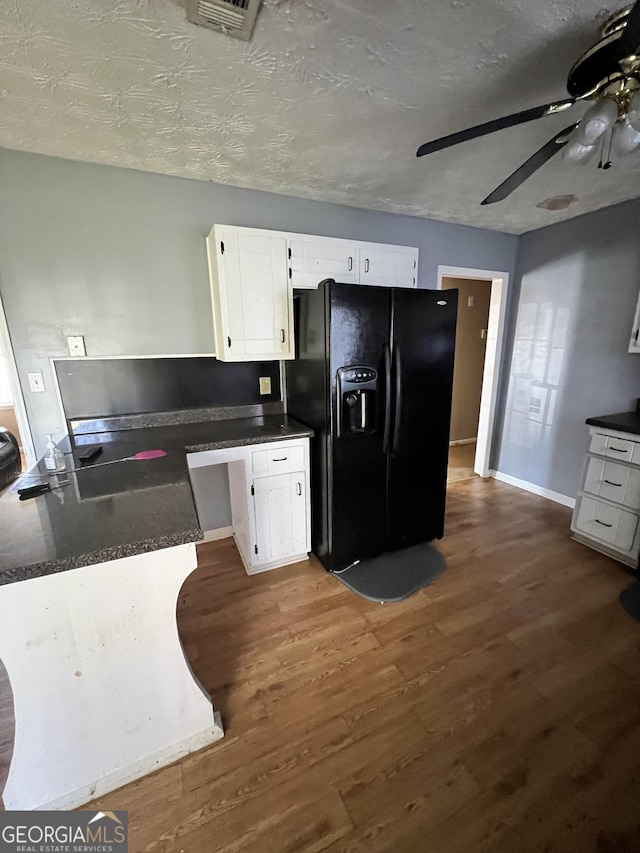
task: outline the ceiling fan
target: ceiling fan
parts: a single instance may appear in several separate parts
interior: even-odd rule
[[[602,26],[600,39],[574,65],[568,74],[567,87],[570,97],[515,113],[423,144],[416,152],[419,157],[507,128],[567,110],[580,101],[594,102],[581,120],[573,123],[554,136],[480,203],[486,205],[503,200],[563,148],[565,158],[577,162],[587,162],[601,145],[603,154],[599,166],[606,169],[612,165],[610,159],[611,146],[620,156],[640,148],[640,0],[620,10],[608,18]],[[607,140],[609,155],[605,158],[604,153]]]

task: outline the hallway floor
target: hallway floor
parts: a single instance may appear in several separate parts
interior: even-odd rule
[[[476,450],[476,441],[472,443],[461,445],[453,445],[449,447],[449,457],[447,475],[447,483],[454,483],[473,478],[477,476],[473,469]]]

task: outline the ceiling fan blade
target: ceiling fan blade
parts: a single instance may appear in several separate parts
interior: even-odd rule
[[[420,157],[496,131],[531,121],[570,108],[578,99],[570,98],[528,109],[508,116],[507,116],[446,136],[420,146],[415,156]]]
[[[522,184],[566,145],[572,132],[580,124],[576,122],[558,133],[516,170],[506,180],[481,202],[483,206],[503,200]]]
[[[616,52],[621,59],[636,54],[640,45],[640,0],[636,0],[635,4],[629,13],[626,24],[618,43]]]

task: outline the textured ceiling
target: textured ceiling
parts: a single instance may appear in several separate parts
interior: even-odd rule
[[[4,0],[0,5],[0,146],[272,191],[296,196],[470,224],[519,233],[640,195],[640,152],[605,172],[555,159],[506,201],[483,209],[478,202],[545,141],[582,113],[579,108],[417,160],[414,152],[421,142],[484,120],[564,96],[567,68],[594,40],[603,11],[600,0],[300,0],[264,0],[251,41],[243,43],[188,23],[180,0]],[[563,212],[538,209],[535,204],[552,195],[574,193],[579,201]]]

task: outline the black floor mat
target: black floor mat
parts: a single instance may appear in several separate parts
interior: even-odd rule
[[[365,560],[339,573],[334,571],[334,576],[355,593],[366,599],[378,602],[396,602],[407,598],[443,574],[446,568],[446,561],[443,555],[431,545],[424,543],[399,551],[386,553],[376,558]]]
[[[625,611],[635,620],[640,622],[640,581],[635,581],[622,591],[619,597],[620,602]]]

